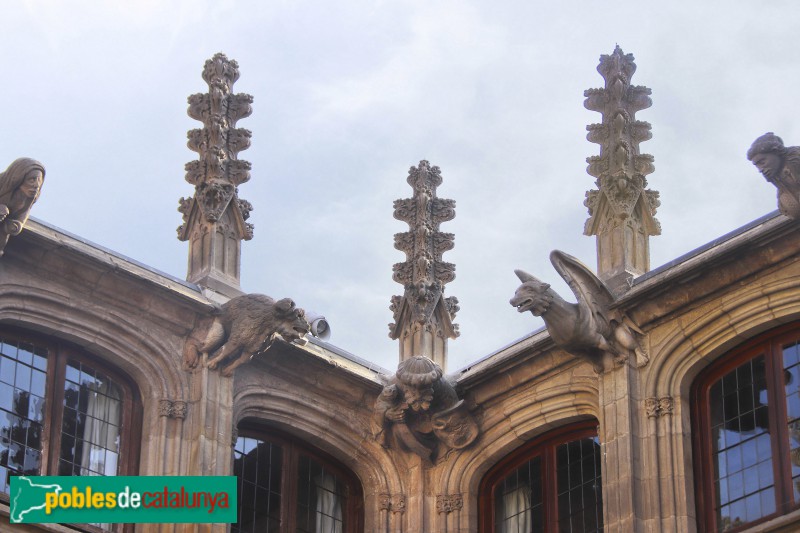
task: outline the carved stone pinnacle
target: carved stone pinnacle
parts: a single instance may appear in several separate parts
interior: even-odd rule
[[[585,108],[602,113],[602,123],[589,125],[587,139],[600,145],[600,155],[587,158],[587,172],[596,179],[597,190],[587,191],[584,203],[591,217],[586,221],[584,234],[597,236],[598,275],[616,291],[623,289],[631,278],[649,270],[649,235],[660,235],[660,225],[654,216],[660,203],[658,192],[647,189],[647,175],[654,171],[652,155],[640,153],[639,144],[651,138],[650,123],[635,120],[635,113],[652,105],[650,88],[631,85],[631,79],[636,69],[633,54],[626,54],[617,46],[612,54],[601,56],[597,69],[606,82],[604,88],[585,90]]]
[[[207,93],[190,95],[188,111],[189,116],[203,123],[203,127],[188,131],[188,147],[199,154],[199,158],[186,164],[186,181],[196,187],[192,198],[181,198],[178,210],[182,215],[183,223],[178,229],[178,239],[190,242],[190,248],[188,280],[233,296],[237,294],[239,286],[240,241],[252,239],[253,225],[246,222],[253,205],[238,197],[238,186],[250,180],[250,162],[238,159],[238,153],[250,146],[251,131],[236,127],[237,120],[251,115],[253,97],[247,94],[234,94],[231,89],[239,76],[238,63],[219,53],[205,63],[202,75],[209,88]]]
[[[405,287],[404,295],[392,297],[390,308],[393,313],[395,322],[390,325],[390,338],[401,339],[400,350],[401,361],[415,355],[426,355],[444,367],[446,360],[446,340],[458,337],[458,326],[452,322],[458,309],[456,298],[444,298],[444,285],[455,278],[455,265],[442,261],[442,254],[454,247],[454,234],[439,232],[440,224],[455,218],[455,200],[437,198],[436,189],[442,182],[441,170],[423,159],[418,166],[410,168],[407,181],[414,191],[412,198],[396,200],[394,204],[394,217],[409,224],[409,231],[394,235],[395,248],[406,253],[406,261],[393,265],[393,279]]]

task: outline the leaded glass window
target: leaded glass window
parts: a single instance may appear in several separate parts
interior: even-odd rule
[[[59,341],[10,329],[0,329],[0,500],[8,501],[10,475],[123,475],[136,473],[139,435],[133,436],[131,429],[140,424],[141,408],[136,391],[126,379],[83,350]],[[125,530],[125,525],[91,524],[82,527],[92,530]]]
[[[800,506],[800,352],[798,348],[800,337],[796,326],[789,326],[761,336],[717,361],[700,375],[693,388],[694,418],[694,440],[699,524],[702,531],[717,532],[744,529]]]
[[[238,522],[232,525],[231,533],[353,533],[360,530],[363,520],[362,499],[360,485],[354,476],[331,458],[288,436],[274,431],[266,432],[247,429],[247,435],[238,437],[234,449],[234,473],[239,479]]]
[[[594,533],[603,531],[602,506],[602,488],[600,466],[600,447],[596,432],[596,423],[591,422],[565,428],[549,433],[511,454],[488,473],[481,484],[480,504],[482,530],[487,533],[521,533],[544,532]]]
[[[38,346],[12,339],[1,339],[0,344],[0,492],[8,493],[9,475],[39,475],[42,462],[42,442],[45,411],[46,377],[48,350],[42,346]]]

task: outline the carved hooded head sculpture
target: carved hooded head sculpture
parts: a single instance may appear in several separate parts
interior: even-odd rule
[[[37,161],[29,158],[18,158],[0,176],[0,254],[1,256],[9,237],[20,233],[29,216],[31,207],[39,197],[45,176],[45,171],[43,165]]]

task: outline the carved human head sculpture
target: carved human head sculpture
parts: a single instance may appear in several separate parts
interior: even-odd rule
[[[413,411],[420,412],[429,410],[434,398],[434,384],[442,378],[443,372],[440,366],[425,356],[415,356],[401,362],[396,373],[398,384],[403,394],[404,400]]]
[[[0,257],[10,236],[18,235],[22,230],[28,218],[32,204],[38,199],[44,179],[45,173],[43,165],[37,161],[29,158],[18,158],[0,176]]]
[[[39,162],[30,158],[19,158],[9,165],[5,172],[0,173],[0,202],[8,206],[12,196],[23,197],[29,200],[19,202],[27,205],[28,207],[38,199],[44,179],[45,173],[43,165]]]
[[[778,177],[784,164],[784,160],[786,153],[786,149],[781,138],[772,133],[771,131],[755,139],[747,153],[747,157],[759,170],[766,179],[771,182],[775,181]]]

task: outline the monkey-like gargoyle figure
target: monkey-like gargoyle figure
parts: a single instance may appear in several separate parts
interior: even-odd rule
[[[196,367],[202,354],[208,354],[207,368],[213,369],[222,364],[221,372],[222,376],[231,376],[237,367],[247,362],[255,355],[268,349],[278,336],[289,343],[307,344],[306,336],[310,329],[303,309],[297,307],[292,299],[286,298],[276,301],[268,296],[260,294],[247,294],[232,299],[220,307],[219,311],[202,342],[197,341],[197,332],[187,341],[184,351],[184,365],[188,368]]]
[[[542,317],[552,340],[558,347],[571,354],[589,360],[599,372],[610,368],[610,360],[619,363],[627,362],[636,368],[647,364],[648,359],[641,347],[637,335],[644,335],[640,328],[620,310],[611,308],[615,298],[602,281],[577,259],[556,249],[551,253],[550,260],[557,271],[570,287],[578,301],[577,304],[566,302],[548,284],[521,270],[514,271],[523,283],[516,291],[509,303],[521,313],[529,310],[536,316]]]

